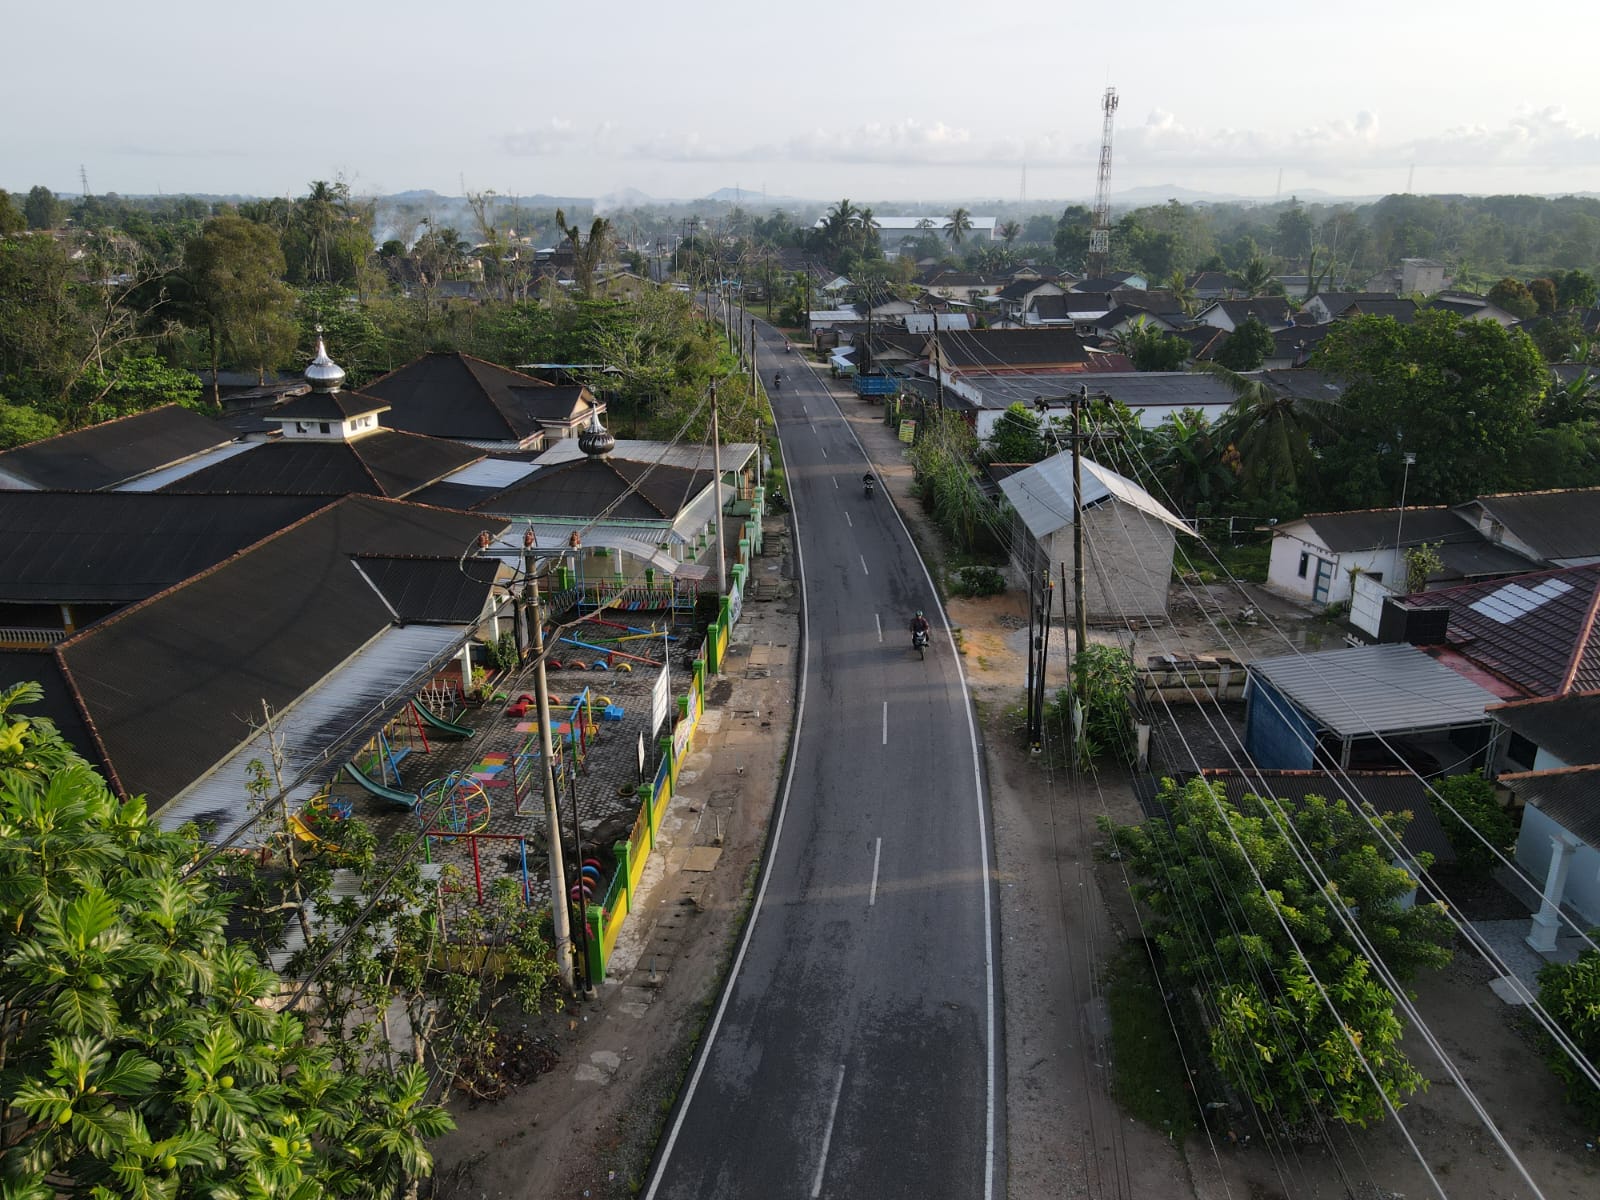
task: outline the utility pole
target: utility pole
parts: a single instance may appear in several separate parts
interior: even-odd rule
[[[726,594],[725,544],[723,522],[723,504],[721,496],[722,477],[720,453],[720,433],[716,384],[714,380],[711,385],[711,433],[713,454],[715,517],[716,557],[717,571],[716,576],[718,597]]]
[[[543,770],[554,949],[563,988],[570,994],[574,992],[574,970],[568,901],[565,879],[553,744],[544,648],[543,621],[538,583],[532,572],[532,532],[531,527],[524,538],[523,564],[525,593],[531,607],[531,632],[535,662],[536,707]]]

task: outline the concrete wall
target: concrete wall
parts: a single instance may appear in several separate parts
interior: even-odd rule
[[[1314,765],[1315,730],[1300,711],[1260,677],[1252,675],[1247,693],[1245,748],[1254,764],[1263,770],[1310,770]]]
[[[1340,553],[1335,553],[1310,538],[1291,531],[1280,530],[1275,533],[1269,560],[1267,586],[1281,594],[1325,604],[1351,599],[1351,569],[1358,566],[1364,575],[1381,575],[1383,583],[1396,583],[1403,575],[1399,555],[1393,547]],[[1332,564],[1327,597],[1314,597],[1318,559]],[[1301,553],[1310,555],[1304,577],[1298,573]]]
[[[1165,619],[1175,540],[1174,531],[1164,523],[1122,503],[1110,502],[1093,506],[1085,512],[1086,566],[1086,605],[1090,621],[1121,624],[1125,618]],[[1063,613],[1073,611],[1072,585],[1074,562],[1073,532],[1070,524],[1055,532],[1047,541],[1049,570],[1059,589],[1061,564],[1067,567],[1067,589],[1057,597]]]
[[[1542,889],[1552,855],[1552,837],[1562,834],[1563,828],[1537,808],[1531,805],[1524,807],[1522,824],[1515,851],[1516,860],[1529,875],[1536,886]],[[1562,901],[1590,924],[1600,924],[1600,850],[1586,844],[1574,851]]]

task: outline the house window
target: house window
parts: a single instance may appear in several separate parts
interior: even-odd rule
[[[325,434],[330,434],[330,424],[327,422],[320,422],[320,433]]]
[[[1298,577],[1303,579],[1307,577],[1310,557],[1309,552],[1301,551],[1299,558],[1298,569],[1297,573]]]

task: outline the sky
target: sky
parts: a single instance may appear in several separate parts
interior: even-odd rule
[[[463,4],[283,0],[267,6],[196,0],[81,0],[68,7],[8,5],[0,82],[0,188],[80,193],[80,169],[92,192],[302,195],[311,179],[344,179],[361,195],[418,189],[602,197],[631,188],[657,198],[695,198],[728,186],[771,198],[915,202],[1082,199],[1093,195],[1105,87],[1117,88],[1112,192],[1145,186],[1258,197],[1433,192],[1600,192],[1600,79],[1591,62],[1598,19],[1591,3],[1550,0],[1532,10],[1485,0],[1286,3],[1139,0],[1128,5],[858,0],[850,4],[613,0],[557,7],[544,0],[470,0]]]

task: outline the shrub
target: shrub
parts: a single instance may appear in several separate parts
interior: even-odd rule
[[[1586,949],[1574,963],[1550,963],[1539,972],[1540,1002],[1569,1035],[1590,1063],[1600,1059],[1600,951]],[[1592,1126],[1600,1126],[1600,1092],[1561,1049],[1551,1042],[1546,1060],[1566,1086],[1567,1098],[1578,1107],[1584,1118]]]
[[[1003,572],[992,566],[979,564],[963,566],[958,571],[952,589],[956,594],[975,597],[998,595],[1006,590],[1006,582]]]
[[[1504,853],[1512,848],[1515,838],[1513,818],[1495,799],[1493,785],[1477,771],[1436,781],[1435,788],[1441,800],[1434,802],[1438,818],[1463,870],[1483,874],[1493,871],[1497,858],[1489,846]]]

